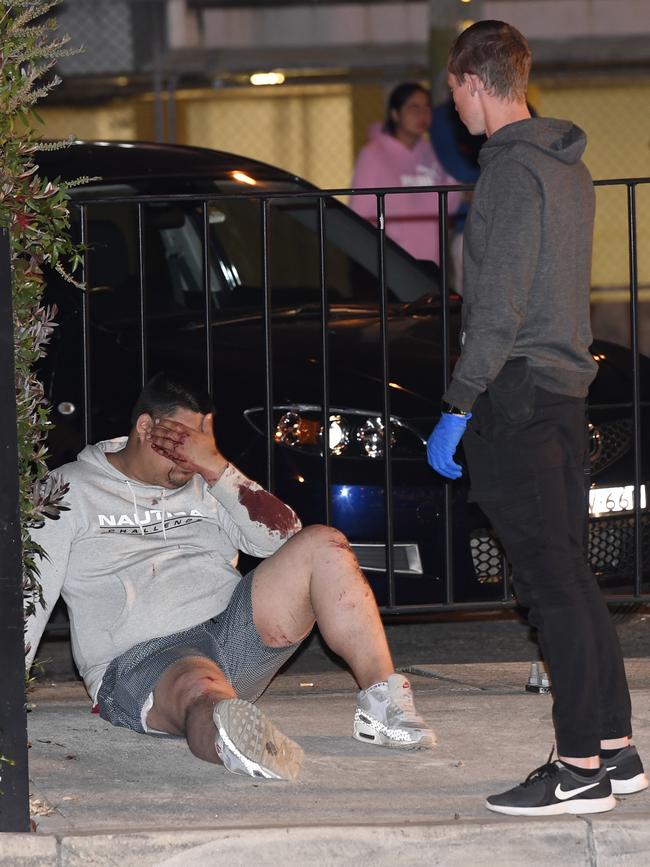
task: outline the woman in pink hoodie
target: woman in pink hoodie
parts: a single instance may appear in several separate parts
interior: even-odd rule
[[[358,156],[352,181],[352,188],[379,187],[412,187],[457,184],[456,180],[446,173],[433,151],[428,135],[432,117],[431,98],[426,88],[415,82],[406,82],[395,87],[389,97],[385,122],[382,128],[371,128],[370,139]],[[438,195],[434,193],[418,193],[387,194],[385,201],[386,233],[416,258],[439,261]],[[349,204],[355,212],[376,224],[377,201],[375,196],[352,195]],[[455,192],[448,195],[448,213],[453,214],[459,206],[462,194]]]

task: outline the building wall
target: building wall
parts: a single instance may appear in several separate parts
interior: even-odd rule
[[[179,91],[176,98],[176,139],[178,143],[230,151],[279,166],[325,188],[349,186],[356,154],[365,142],[369,124],[382,120],[384,96],[382,87],[333,84],[220,90]],[[44,106],[38,111],[44,122],[42,138],[150,140],[154,139],[154,103],[151,94],[130,101],[118,100],[101,105],[78,108]]]
[[[650,4],[645,0],[525,0],[482,0],[480,17],[508,21],[523,31],[528,38],[566,40],[572,37],[585,36],[592,37],[609,37],[617,35],[630,35],[650,32]],[[466,5],[471,18],[473,7],[480,4],[469,1]]]
[[[390,2],[378,4],[344,3],[330,6],[326,4],[262,8],[247,7],[243,1],[240,8],[216,9],[206,8],[202,14],[202,30],[203,44],[207,47],[241,48],[248,47],[323,45],[410,43],[416,41],[426,42],[429,24],[429,10],[426,0],[420,2]]]
[[[369,124],[383,119],[384,87],[376,85],[329,84],[178,92],[176,104],[177,142],[231,151],[277,165],[325,188],[345,187],[350,184],[355,157],[365,140]],[[537,81],[533,91],[533,101],[540,114],[571,118],[587,132],[589,142],[585,158],[594,178],[650,177],[650,114],[644,109],[650,102],[650,82],[585,80],[570,83],[554,80]],[[43,106],[39,111],[45,122],[42,136],[54,138],[121,139],[150,139],[154,138],[153,101],[151,95],[132,100],[117,100],[103,105],[74,108]],[[626,192],[624,188],[599,188],[594,252],[593,285],[600,288],[625,287],[629,283],[627,241]],[[638,187],[638,241],[640,282],[650,288],[650,187]]]
[[[205,146],[242,154],[279,166],[301,176],[322,187],[343,187],[348,185],[351,177],[353,145],[352,87],[336,84],[304,87],[246,88],[227,91],[215,95],[199,93],[182,97],[180,103],[183,120],[183,141],[188,144]]]
[[[44,125],[38,129],[44,139],[65,139],[70,137],[89,140],[97,139],[134,140],[138,138],[138,102],[117,100],[98,106],[93,105],[76,107],[62,105],[50,107],[45,103],[37,109]]]
[[[543,115],[569,118],[584,129],[588,137],[585,161],[595,179],[630,178],[650,177],[650,114],[644,108],[650,104],[650,81],[609,82],[600,80],[591,83],[582,81],[571,84],[546,82],[539,87],[539,109]],[[629,277],[627,242],[626,187],[601,188],[597,189],[597,212],[594,249],[593,287],[627,286]],[[650,287],[650,185],[638,186],[637,197],[638,215],[638,254],[639,280]]]
[[[199,14],[201,39],[206,47],[264,47],[268,46],[365,44],[426,41],[429,27],[464,19],[495,18],[508,21],[521,29],[529,38],[563,40],[575,37],[606,37],[650,33],[650,4],[645,0],[515,0],[427,0],[403,2],[319,4],[308,3],[267,8],[249,7],[244,0],[238,8],[206,8]],[[179,47],[190,37],[196,39],[196,27],[189,28],[177,12],[172,29],[172,42]]]

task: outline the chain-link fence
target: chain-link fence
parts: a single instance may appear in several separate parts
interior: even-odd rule
[[[59,67],[60,74],[65,77],[74,76],[122,75],[152,71],[158,55],[163,54],[166,41],[166,0],[65,0],[54,9],[60,33],[66,33],[70,38],[70,44],[75,47],[82,46],[84,51],[61,60]]]

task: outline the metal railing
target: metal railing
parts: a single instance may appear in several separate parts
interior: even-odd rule
[[[210,391],[214,376],[211,328],[213,321],[210,276],[213,253],[210,243],[209,206],[242,198],[258,201],[260,212],[260,247],[263,299],[263,336],[265,351],[264,405],[266,412],[266,454],[265,481],[267,489],[275,491],[274,380],[272,289],[269,264],[271,249],[269,225],[274,202],[316,200],[319,260],[320,320],[320,342],[322,370],[322,399],[320,403],[323,433],[328,431],[330,414],[329,315],[328,280],[325,251],[327,241],[326,205],[339,196],[376,195],[376,238],[379,332],[382,390],[380,409],[384,431],[389,431],[392,417],[389,378],[390,357],[388,335],[389,302],[386,260],[386,197],[411,192],[438,194],[439,224],[442,357],[440,395],[445,390],[451,371],[448,236],[448,196],[450,192],[471,190],[467,185],[445,187],[358,189],[341,189],[267,192],[239,192],[227,194],[121,195],[85,199],[78,205],[82,243],[92,246],[93,238],[88,229],[92,209],[110,204],[137,208],[138,285],[140,314],[140,380],[143,385],[150,375],[147,359],[148,315],[154,312],[148,303],[145,246],[147,207],[154,205],[192,205],[201,211],[203,321],[206,336],[204,377]],[[386,435],[383,465],[385,571],[388,585],[388,601],[380,608],[384,614],[416,613],[447,609],[479,609],[514,604],[509,580],[502,580],[502,597],[483,602],[466,602],[455,599],[453,543],[453,483],[442,479],[445,534],[444,601],[399,605],[394,562],[393,462],[391,458],[391,437]],[[82,298],[84,395],[84,430],[86,443],[92,440],[92,396],[88,387],[92,362],[92,347],[88,295]],[[324,499],[322,506],[325,523],[330,523],[332,507],[331,499],[332,455],[325,446],[322,456]],[[95,280],[86,255],[84,277],[91,286]],[[504,559],[503,574],[508,574]]]
[[[327,205],[334,196],[355,194],[376,195],[378,228],[376,235],[379,331],[382,365],[382,419],[384,432],[391,431],[390,350],[388,335],[389,296],[386,268],[385,196],[407,192],[402,188],[375,190],[337,190],[241,194],[154,196],[110,196],[78,203],[82,241],[90,244],[88,210],[100,204],[127,205],[137,208],[138,277],[140,340],[140,381],[144,384],[149,374],[147,359],[148,321],[146,257],[145,253],[146,207],[155,203],[189,203],[200,209],[202,248],[203,323],[205,330],[205,376],[209,389],[214,386],[212,327],[213,321],[211,277],[213,250],[210,242],[210,204],[234,198],[257,199],[260,211],[259,253],[261,260],[265,368],[264,387],[267,486],[274,488],[274,392],[273,321],[269,221],[274,202],[279,199],[316,199],[320,290],[320,346],[322,370],[322,398],[324,513],[327,522],[331,519],[332,458],[327,447],[330,409],[330,305],[326,257]],[[14,764],[0,760],[0,831],[28,830],[27,779],[22,632],[22,576],[18,522],[17,455],[14,406],[13,335],[8,241],[5,231],[0,238],[0,451],[3,458],[3,484],[0,489],[0,633],[3,637],[3,685],[0,698],[2,744],[0,749]],[[615,601],[649,601],[650,595],[644,593],[642,521],[640,490],[643,483],[641,455],[641,381],[639,343],[636,188],[650,182],[647,178],[596,182],[600,185],[620,185],[627,190],[627,204],[632,336],[633,398],[629,406],[633,415],[634,477],[634,572],[632,593],[615,596]],[[470,608],[491,608],[514,605],[506,570],[503,574],[501,597],[485,602],[460,602],[456,597],[454,583],[452,482],[444,482],[444,600],[438,603],[406,605],[398,604],[394,557],[393,469],[391,436],[386,433],[383,465],[385,567],[388,584],[387,614]],[[466,187],[442,188],[420,188],[421,192],[437,193],[439,202],[442,361],[440,391],[444,390],[450,375],[450,306],[448,286],[447,194]],[[81,294],[83,345],[83,429],[87,440],[92,437],[91,391],[92,339],[89,294]],[[85,276],[93,283],[86,254]]]
[[[258,254],[261,262],[263,301],[263,336],[265,351],[264,403],[266,411],[266,486],[275,489],[274,388],[273,319],[270,268],[271,242],[269,224],[274,203],[290,200],[315,200],[319,255],[320,311],[320,346],[322,370],[322,430],[328,431],[330,410],[330,364],[328,277],[325,250],[327,241],[326,206],[335,197],[355,195],[374,195],[376,199],[376,228],[379,335],[382,387],[381,414],[384,431],[390,431],[391,397],[389,383],[390,353],[388,335],[389,303],[386,269],[386,197],[411,192],[401,188],[286,191],[264,193],[194,194],[96,197],[78,205],[83,241],[92,245],[93,238],[88,236],[88,217],[90,209],[107,204],[137,207],[140,317],[140,380],[144,384],[150,372],[147,365],[148,315],[156,311],[147,309],[145,239],[146,208],[151,205],[174,204],[194,205],[201,213],[203,304],[203,324],[205,336],[205,381],[211,391],[214,378],[212,333],[213,315],[210,280],[210,271],[214,254],[210,240],[209,207],[220,202],[244,198],[258,202],[260,211],[260,236]],[[385,570],[388,584],[388,600],[381,608],[386,615],[456,608],[491,608],[514,603],[505,560],[502,567],[502,594],[483,602],[459,600],[454,587],[454,556],[453,483],[443,482],[444,551],[443,601],[401,605],[397,600],[394,553],[393,465],[390,436],[386,436],[383,465]],[[636,194],[637,185],[650,184],[650,179],[598,180],[596,186],[623,186],[627,192],[631,314],[632,318],[631,355],[633,386],[632,402],[619,407],[632,412],[634,464],[634,572],[630,592],[610,595],[611,601],[650,600],[650,595],[643,593],[643,533],[640,488],[643,483],[641,457],[641,388],[639,342]],[[466,186],[418,188],[418,192],[437,194],[439,203],[441,358],[440,394],[444,391],[451,375],[451,360],[447,200],[449,192],[472,189]],[[88,387],[92,352],[88,297],[83,297],[84,338],[83,363],[85,389],[84,428],[86,441],[91,438],[91,415],[92,397]],[[324,497],[323,512],[326,523],[331,521],[332,457],[328,448],[323,448],[322,467]],[[91,285],[94,276],[87,272]]]

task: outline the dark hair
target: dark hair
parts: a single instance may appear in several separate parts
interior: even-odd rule
[[[135,424],[139,416],[144,413],[148,414],[154,417],[172,414],[178,409],[186,409],[197,413],[206,414],[214,411],[214,406],[211,398],[205,390],[176,375],[161,371],[153,376],[145,385],[139,396],[132,412],[131,423]]]
[[[392,116],[392,111],[399,111],[410,97],[414,93],[419,91],[425,93],[430,100],[430,94],[427,88],[417,82],[405,82],[396,86],[391,92],[387,101],[386,114],[384,125],[385,131],[394,136],[396,131],[396,124]]]
[[[484,20],[474,24],[462,32],[457,38],[451,48],[448,61],[448,71],[460,81],[468,74],[476,74],[485,87],[487,92],[509,101],[524,101],[531,65],[531,52],[525,37],[513,26],[499,20]]]

